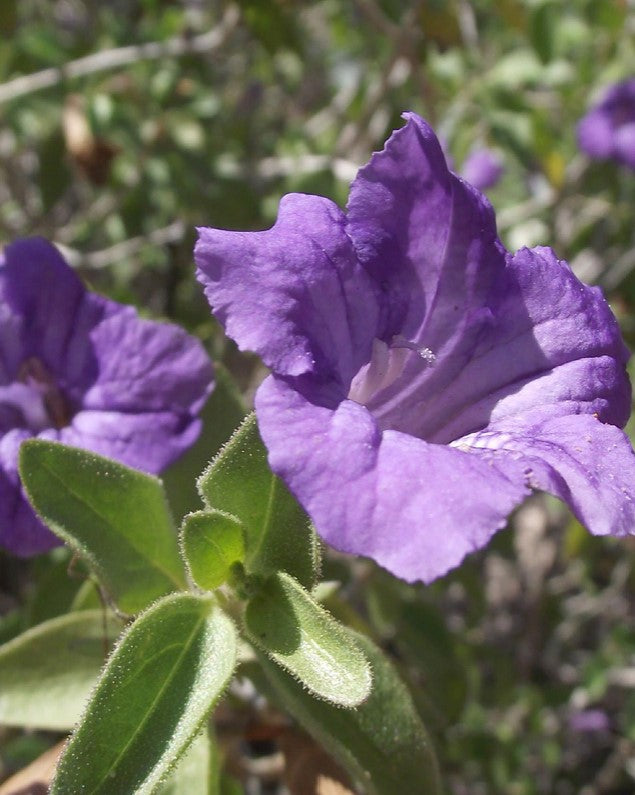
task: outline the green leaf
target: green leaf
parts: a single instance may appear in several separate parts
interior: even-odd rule
[[[198,483],[200,493],[207,506],[235,516],[244,525],[246,536],[246,568],[249,573],[268,575],[280,570],[287,571],[308,588],[315,583],[318,566],[317,542],[307,516],[283,484],[268,468],[266,450],[259,436],[255,414],[251,413],[201,476]]]
[[[40,166],[39,170],[40,180],[40,191],[44,210],[48,212],[61,197],[68,188],[71,182],[71,173],[68,163],[65,143],[61,130],[55,129],[53,133],[43,141],[39,149]]]
[[[317,696],[344,707],[354,707],[361,703],[370,693],[372,677],[368,662],[358,643],[351,639],[350,633],[325,610],[288,574],[281,572],[271,576],[256,595],[247,604],[244,619],[248,636],[277,663],[290,672],[304,686]]]
[[[219,754],[217,746],[212,740],[206,728],[194,740],[165,783],[161,784],[156,795],[217,795],[219,788]]]
[[[396,625],[395,644],[398,650],[421,671],[426,684],[424,692],[438,708],[438,713],[444,716],[446,724],[452,724],[459,719],[467,697],[467,682],[466,673],[458,655],[455,641],[445,624],[442,614],[432,606],[421,603],[414,602],[403,605],[402,612]]]
[[[414,588],[377,569],[365,586],[366,609],[373,626],[377,628],[385,638],[389,638],[393,648],[397,651],[399,660],[409,664],[419,673],[417,678],[421,683],[419,690],[413,693],[420,710],[425,707],[423,718],[429,728],[444,730],[459,720],[467,697],[467,673],[464,662],[460,636],[456,636],[448,629],[444,615],[433,598],[426,602]]]
[[[51,795],[79,792],[125,795],[145,795],[151,793],[164,778],[200,730],[209,711],[225,687],[233,671],[236,657],[236,635],[234,625],[212,600],[188,594],[174,594],[164,598],[138,617],[121,639],[106,667],[77,730],[72,737],[60,762],[51,789]]]
[[[0,647],[0,724],[52,730],[69,730],[75,725],[101,670],[111,643],[121,631],[122,623],[101,609],[74,613],[55,618],[31,629]]]
[[[72,558],[70,551],[64,547],[57,547],[45,555],[39,556],[33,561],[31,588],[29,595],[27,617],[28,623],[24,628],[35,626],[56,616],[67,612],[87,574],[85,568],[73,566],[72,573],[68,573]],[[101,603],[92,606],[99,608]]]
[[[554,53],[554,35],[557,27],[558,15],[562,12],[555,5],[547,1],[542,3],[532,10],[530,17],[529,32],[530,40],[542,63],[545,64],[552,60]]]
[[[185,580],[176,537],[160,480],[88,451],[38,439],[25,441],[20,450],[20,474],[31,503],[47,525],[85,559],[122,612],[133,614],[146,607],[155,599],[172,591],[185,588]]]
[[[344,767],[367,795],[438,795],[442,791],[436,759],[429,737],[418,716],[409,693],[390,662],[368,639],[347,630],[350,641],[360,644],[371,662],[373,673],[373,685],[369,698],[355,710],[344,710],[326,702],[314,699],[297,681],[259,652],[257,657],[268,679],[263,682],[257,671],[248,672],[258,687],[270,692],[298,721]]]
[[[96,609],[103,605],[104,600],[100,593],[99,586],[94,577],[90,577],[82,583],[81,587],[77,591],[73,600],[69,607],[69,611],[80,611],[90,609]]]
[[[244,560],[244,550],[243,529],[241,524],[235,517],[220,511],[211,510],[192,513],[185,517],[181,531],[181,542],[184,558],[192,579],[201,589],[213,590],[227,580],[233,564]]]

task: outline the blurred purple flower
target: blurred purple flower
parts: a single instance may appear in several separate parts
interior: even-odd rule
[[[353,181],[346,214],[327,198],[293,193],[282,198],[277,222],[269,231],[244,233],[201,228],[195,252],[199,278],[216,315],[241,348],[258,352],[272,372],[257,391],[256,411],[272,469],[282,477],[311,516],[321,537],[338,549],[370,557],[403,579],[431,581],[458,564],[466,554],[484,546],[531,489],[547,490],[565,501],[594,534],[626,535],[635,529],[635,456],[622,430],[630,411],[630,385],[624,368],[628,355],[614,318],[599,289],[584,286],[548,247],[508,254],[497,238],[493,210],[484,196],[449,172],[438,141],[428,124],[410,112],[405,126],[392,134],[383,151],[375,154]]]
[[[573,731],[584,733],[589,732],[608,731],[611,727],[611,723],[609,717],[605,711],[601,709],[587,709],[574,712],[569,716],[568,722],[569,726]]]
[[[612,159],[635,170],[635,76],[609,88],[602,100],[585,115],[578,124],[577,133],[580,148],[591,157],[597,159]]]
[[[490,149],[486,148],[474,149],[464,162],[460,176],[480,191],[494,186],[500,179],[504,171],[503,163],[499,155]]]
[[[197,416],[213,386],[212,366],[200,343],[176,326],[140,319],[135,310],[86,291],[76,275],[53,246],[40,237],[18,241],[6,247],[0,266],[0,545],[16,554],[25,556],[42,552],[59,543],[34,514],[22,491],[17,470],[18,449],[23,440],[35,436],[86,448],[151,473],[158,473],[188,448],[197,438],[201,424]]]

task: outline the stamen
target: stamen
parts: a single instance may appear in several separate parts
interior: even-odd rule
[[[409,357],[408,351],[415,352],[424,363],[424,367],[432,365],[436,360],[436,356],[430,349],[416,344],[399,335],[395,335],[389,345],[376,338],[373,342],[372,354],[369,362],[361,368],[352,381],[348,397],[352,400],[365,405],[376,395],[396,381],[400,376]]]
[[[50,421],[55,428],[60,429],[70,424],[72,416],[70,409],[60,389],[47,369],[40,360],[34,357],[30,357],[23,362],[18,373],[18,380],[33,389],[40,395]]]
[[[417,344],[408,340],[400,335],[395,335],[392,340],[391,344],[391,348],[405,348],[415,352],[428,364],[433,364],[436,360],[436,356],[429,348],[417,345]]]

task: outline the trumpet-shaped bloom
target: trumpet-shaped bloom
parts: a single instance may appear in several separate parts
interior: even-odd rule
[[[135,310],[87,291],[53,245],[40,238],[17,241],[6,248],[0,267],[0,545],[19,555],[34,555],[59,543],[35,515],[21,489],[17,467],[18,450],[23,440],[36,436],[86,448],[153,474],[163,470],[193,443],[201,430],[197,416],[213,386],[212,366],[200,343],[176,326],[140,319]]]
[[[635,456],[622,430],[630,411],[630,387],[624,366],[628,356],[612,313],[598,289],[583,285],[547,247],[508,253],[497,238],[492,206],[479,192],[451,173],[431,127],[414,114],[406,114],[407,122],[359,172],[352,185],[346,213],[323,197],[293,194],[283,197],[276,224],[269,231],[244,233],[201,228],[195,254],[199,277],[215,314],[241,348],[257,352],[272,372],[256,393],[256,411],[272,469],[281,476],[311,516],[320,535],[337,549],[370,557],[403,579],[430,581],[458,564],[466,554],[484,546],[531,489],[547,490],[565,501],[592,533],[624,535],[635,530]]]
[[[608,89],[602,100],[587,113],[579,122],[577,131],[580,148],[593,158],[602,160],[612,159],[635,170],[635,77],[617,84]]]

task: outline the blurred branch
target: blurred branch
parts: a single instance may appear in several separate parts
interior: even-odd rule
[[[83,225],[88,222],[97,226],[103,224],[110,213],[114,212],[123,200],[124,194],[123,189],[112,193],[99,193],[89,206],[84,205],[82,212],[72,211],[69,216],[69,220],[62,226],[48,215],[43,218],[45,234],[57,240],[59,244],[63,246],[73,240],[78,236]]]
[[[262,158],[256,166],[257,174],[263,178],[286,177],[293,175],[306,174],[321,171],[329,168],[336,178],[346,182],[353,181],[360,166],[347,159],[322,155],[313,155],[307,154],[299,157],[287,156]]]
[[[350,82],[344,84],[338,91],[326,107],[322,108],[305,122],[304,128],[308,136],[315,139],[332,127],[341,127],[345,116],[348,109],[360,89],[363,74],[359,71]]]
[[[231,5],[226,10],[219,24],[206,33],[191,37],[179,35],[162,42],[153,42],[116,48],[95,53],[69,62],[60,67],[52,67],[27,75],[16,78],[0,85],[0,103],[9,101],[61,83],[65,81],[124,66],[144,60],[156,60],[167,57],[176,57],[196,53],[209,53],[223,45],[239,21],[239,13],[236,6]]]
[[[405,11],[398,24],[393,23],[374,0],[357,0],[356,5],[359,10],[376,29],[391,42],[391,54],[383,66],[379,80],[375,80],[368,86],[363,104],[363,109],[358,118],[344,125],[338,137],[335,147],[336,153],[352,152],[354,160],[357,156],[362,158],[382,134],[390,116],[386,101],[391,92],[405,83],[417,67],[417,59],[414,54],[415,43],[422,33],[416,19],[424,0],[419,0]]]
[[[386,106],[386,98],[392,89],[399,87],[405,83],[411,73],[411,63],[400,54],[402,47],[396,47],[394,53],[387,63],[379,81],[371,83],[367,90],[363,109],[358,118],[350,122],[343,127],[336,143],[336,152],[341,153],[353,151],[361,159],[377,138],[382,135],[389,118],[389,112]]]
[[[475,13],[471,3],[466,0],[459,0],[457,7],[457,18],[463,41],[466,47],[476,53],[478,51],[479,43],[478,31]]]
[[[153,231],[145,235],[134,237],[104,249],[88,253],[84,253],[68,247],[60,245],[67,260],[74,266],[80,266],[92,269],[99,269],[107,267],[114,263],[133,256],[149,244],[159,247],[171,243],[179,241],[184,237],[186,230],[185,224],[181,221],[176,221],[167,226]]]
[[[350,159],[319,154],[306,154],[297,156],[272,156],[263,158],[255,164],[247,164],[238,161],[232,157],[219,157],[217,163],[218,172],[220,176],[233,178],[238,177],[247,178],[255,174],[264,179],[271,179],[309,174],[325,170],[330,170],[336,178],[346,182],[351,182],[355,177],[359,168],[360,164]]]
[[[379,5],[373,0],[356,0],[355,4],[359,10],[375,28],[379,32],[383,35],[393,40],[399,39],[401,35],[402,26],[394,23],[386,15]]]
[[[615,290],[631,273],[635,268],[635,248],[631,248],[623,253],[612,265],[610,265],[602,275],[600,281],[603,287],[608,290]]]
[[[497,211],[497,226],[500,231],[506,231],[517,224],[535,217],[541,212],[549,208],[553,205],[553,196],[549,194],[538,196],[533,196],[526,200],[515,205]]]

